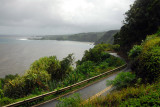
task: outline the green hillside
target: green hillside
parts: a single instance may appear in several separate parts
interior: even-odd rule
[[[131,4],[130,10],[128,10],[125,14],[125,19],[123,24],[124,24],[121,28],[119,33],[116,34],[114,38],[114,42],[115,44],[119,44],[120,46],[121,51],[126,53],[131,49],[133,45],[142,43],[140,42],[145,39],[147,35],[150,35],[156,33],[160,25],[160,0],[135,0],[134,4],[132,6]]]
[[[113,44],[114,40],[114,34],[115,34],[120,30],[108,30],[110,31],[102,32],[96,32],[82,33],[67,35],[49,35],[43,36],[39,37],[41,36],[31,38],[29,39],[40,40],[65,40],[74,41],[89,42],[94,42],[95,44],[106,43]]]
[[[90,42],[94,42],[101,38],[105,33],[106,32],[90,32],[88,33],[83,33],[68,35],[50,35],[42,37],[41,40],[64,40],[77,41]]]
[[[100,39],[95,42],[95,44],[104,43],[108,43],[106,44],[110,43],[108,44],[113,44],[114,40],[114,39],[113,35],[117,33],[119,30],[109,30],[111,31],[107,31]]]

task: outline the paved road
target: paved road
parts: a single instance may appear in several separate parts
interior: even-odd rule
[[[120,71],[110,75],[106,78],[96,83],[82,89],[77,91],[76,93],[79,93],[81,96],[81,98],[86,99],[87,99],[93,96],[103,90],[107,88],[109,86],[106,86],[106,80],[113,80],[119,72],[124,71],[129,71],[130,69],[131,68],[127,67],[126,68]],[[40,106],[41,107],[55,107],[58,102],[59,101],[55,100],[54,101],[46,103]],[[112,90],[113,90],[114,87],[102,94],[103,95],[104,95],[108,93]],[[117,57],[120,57],[116,55],[118,54],[112,53],[111,54]],[[70,95],[64,96],[67,97],[71,95],[73,94],[70,94]]]

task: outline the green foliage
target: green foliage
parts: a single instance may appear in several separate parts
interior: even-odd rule
[[[0,89],[2,89],[2,80],[0,80]]]
[[[139,107],[142,106],[148,106],[152,107],[150,106],[158,107],[160,104],[160,90],[159,86],[154,87],[153,89],[149,89],[149,92],[145,94],[147,95],[138,96],[138,99],[137,97],[135,98],[130,98],[123,102],[122,102],[120,106],[124,106],[122,107],[126,106],[124,107],[129,106]]]
[[[116,67],[120,66],[126,63],[124,62],[126,61],[119,59],[121,58],[113,57],[115,56],[111,56],[104,61],[106,62],[110,65],[108,66]]]
[[[5,78],[0,78],[0,89],[4,87],[4,84],[8,83],[8,81],[12,80],[20,76],[17,74],[14,75],[10,74],[8,75],[6,75]]]
[[[118,74],[114,80],[109,80],[107,81],[107,85],[112,85],[117,87],[118,88],[126,87],[130,85],[130,84],[134,82],[136,76],[134,76],[136,75],[131,73],[131,72],[122,72]]]
[[[134,46],[130,51],[128,56],[133,59],[137,57],[141,52],[142,51],[142,47],[139,45],[134,45]]]
[[[105,69],[109,67],[109,64],[108,63],[104,61],[105,62],[100,63],[97,68],[100,69]]]
[[[73,62],[75,58],[74,59],[73,54],[69,54],[65,59],[64,57],[62,61],[60,61],[61,67],[61,71],[63,74],[64,75],[72,71],[72,67],[71,67],[73,64]]]
[[[114,44],[116,45],[112,45],[112,49],[116,51],[119,51],[120,49],[120,45],[118,44]]]
[[[134,107],[138,107],[143,106],[148,107],[152,106],[156,107],[160,105],[160,86],[159,88],[160,83],[156,83],[151,85],[148,84],[147,86],[143,85],[142,85],[138,87],[130,87],[124,88],[119,91],[115,91],[99,98],[97,98],[93,100],[87,104],[86,104],[83,106],[90,107],[105,107],[103,106],[112,107],[127,107],[129,106]]]
[[[117,33],[114,37],[114,44],[119,44],[120,46],[120,48],[123,53],[127,53],[131,48],[132,46],[136,44],[140,44],[142,39],[143,41],[146,37],[148,35],[155,33],[158,29],[160,25],[160,11],[159,13],[160,7],[160,1],[158,0],[135,0],[134,4],[132,6],[131,4],[130,10],[129,10],[124,14],[126,15],[125,19],[124,24],[121,28],[119,33]]]
[[[86,77],[90,77],[92,73],[93,72],[97,72],[95,70],[95,66],[94,62],[90,61],[87,61],[78,66],[77,67],[75,71],[81,74],[81,73]]]
[[[56,107],[78,107],[80,102],[82,102],[82,99],[81,99],[79,94],[77,93],[73,94],[71,97],[63,98],[60,99],[60,103],[57,104]]]
[[[141,52],[137,55],[136,53],[136,58],[133,63],[132,66],[132,68],[135,72],[137,77],[143,78],[142,79],[142,81],[145,82],[149,82],[151,83],[159,79],[160,75],[160,37],[157,37],[157,34],[153,35],[151,35],[147,37],[145,41],[142,42],[141,46],[137,46],[133,47],[133,49],[129,52],[132,52],[135,48],[136,47],[141,47]],[[132,56],[134,56],[133,54]]]
[[[138,76],[144,79],[145,81],[152,82],[157,81],[155,80],[159,79],[160,75],[160,47],[153,47],[153,49],[150,49],[152,50],[145,52],[147,53],[143,53],[139,58],[138,63],[139,64],[136,72],[137,76]]]
[[[0,98],[1,100],[4,96],[3,90],[1,88],[0,90]]]
[[[36,62],[33,62],[30,68],[30,70],[34,70],[39,71],[39,72],[45,70],[43,71],[47,71],[50,75],[51,73],[51,79],[57,80],[61,79],[63,74],[65,73],[63,72],[61,72],[61,67],[60,63],[57,59],[56,56],[49,56],[51,57],[47,57],[39,58],[41,59],[34,61]]]
[[[0,99],[0,106],[5,106],[3,105],[9,104],[14,102],[14,100],[7,97],[2,97],[4,98]]]
[[[108,46],[107,44],[99,44],[95,46],[93,47],[95,48],[90,49],[88,50],[90,51],[86,50],[84,56],[83,55],[82,60],[77,62],[77,65],[79,65],[86,61],[92,61],[96,63],[102,62],[104,60],[109,57],[110,57],[110,54],[109,54],[105,52],[104,52]]]
[[[16,79],[10,81],[4,85],[4,89],[3,89],[4,91],[4,95],[11,98],[15,98],[24,97],[25,96],[27,91],[23,91],[27,89],[27,87],[25,87],[24,80],[25,82],[24,78],[16,77],[18,78],[14,78]]]

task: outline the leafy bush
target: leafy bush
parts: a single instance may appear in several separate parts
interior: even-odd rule
[[[2,97],[4,98],[0,99],[0,106],[3,106],[14,102],[14,100],[7,97]]]
[[[105,62],[100,63],[97,68],[100,69],[105,69],[109,67],[109,64],[108,63],[104,61]]]
[[[2,89],[2,80],[0,80],[0,89]]]
[[[125,61],[119,58],[112,56],[108,57],[110,58],[105,59],[105,62],[107,62],[111,68],[111,65],[113,67],[117,67],[122,65],[125,64]]]
[[[83,74],[83,76],[88,77],[90,77],[92,72],[97,72],[95,70],[95,66],[94,62],[90,61],[87,61],[81,64],[82,65],[77,66],[76,71],[78,73]]]
[[[25,84],[24,80],[25,82],[24,78],[16,77],[18,78],[14,78],[16,79],[10,81],[4,85],[4,90],[3,88],[4,94],[4,95],[11,98],[15,98],[24,97],[27,93],[25,92],[28,92],[24,90],[27,90],[27,86],[26,88],[24,82]]]
[[[1,100],[4,96],[3,90],[1,88],[0,90],[0,98]]]
[[[111,55],[109,54],[105,52],[104,52],[108,46],[107,44],[99,44],[95,46],[94,47],[94,48],[88,50],[90,51],[86,50],[84,55],[85,56],[83,56],[81,61],[79,61],[81,60],[77,61],[77,65],[79,65],[86,61],[92,61],[96,63],[98,63],[104,60],[104,59],[109,57]]]
[[[132,68],[135,72],[137,77],[143,78],[142,79],[142,81],[145,82],[149,82],[151,83],[159,79],[160,75],[160,37],[156,36],[159,34],[153,34],[155,35],[151,35],[147,37],[145,41],[142,42],[141,46],[138,47],[143,47],[142,48],[141,52],[134,61],[132,65]],[[135,49],[133,47],[133,49],[131,51]],[[139,46],[135,46],[137,47]]]
[[[158,80],[160,76],[160,47],[153,47],[151,50],[146,52],[141,55],[139,59],[140,59],[138,65],[139,63],[138,68],[138,70],[136,72],[137,76],[141,77],[142,78],[146,81],[151,82]]]
[[[4,87],[4,84],[8,83],[8,81],[12,80],[20,76],[17,74],[14,75],[10,74],[8,75],[6,75],[5,78],[0,78],[0,86],[1,88],[0,89]]]
[[[56,107],[78,107],[80,103],[81,101],[82,103],[82,99],[81,99],[79,94],[77,93],[73,94],[71,97],[63,98],[60,99],[60,103],[57,104]]]
[[[39,71],[39,72],[43,71],[47,71],[50,75],[51,73],[51,79],[57,80],[61,79],[63,74],[65,73],[61,72],[61,67],[60,62],[57,60],[56,56],[51,56],[49,57],[43,57],[38,60],[37,60],[34,62],[32,64],[30,68],[30,70]]]
[[[24,90],[28,92],[27,94],[32,92],[32,91],[36,89],[34,88],[38,88],[43,90],[47,90],[48,89],[48,85],[46,85],[50,82],[48,81],[51,81],[51,77],[50,74],[47,73],[47,71],[43,71],[39,72],[35,70],[29,70],[24,76],[25,88],[26,86],[27,90]]]
[[[74,59],[73,54],[70,54],[66,57],[62,59],[64,60],[60,61],[61,66],[61,70],[62,76],[61,74],[62,77],[60,78],[64,78],[64,76],[65,76],[71,72],[73,71],[73,67],[72,67],[75,57]]]
[[[142,51],[142,47],[139,45],[134,45],[134,47],[130,50],[129,55],[129,57],[133,59],[137,57],[138,57],[138,56],[141,52]]]
[[[158,85],[155,85],[153,89],[149,89],[149,92],[144,95],[140,96],[142,95],[138,96],[138,98],[130,98],[125,101],[121,103],[121,106],[125,107],[128,106],[134,106],[138,107],[143,106],[148,106],[152,107],[150,106],[158,107],[160,104],[160,89]]]
[[[135,79],[136,75],[135,77],[135,74],[133,74],[130,72],[122,72],[118,74],[114,80],[107,80],[107,85],[112,85],[117,87],[118,88],[126,87],[130,85]]]

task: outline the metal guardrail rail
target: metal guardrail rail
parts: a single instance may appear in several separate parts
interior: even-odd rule
[[[121,70],[127,66],[127,64],[125,64],[112,70],[110,70],[101,74],[98,75],[90,78],[82,81],[74,84],[60,89],[56,91],[52,91],[41,95],[39,95],[35,97],[31,98],[21,101],[17,102],[4,106],[2,107],[16,107],[26,103],[33,102],[36,100],[37,100],[46,96],[53,95],[57,93],[63,92],[68,89],[71,89],[73,87],[78,86],[82,84],[95,79],[104,75],[108,74],[112,72],[115,72]]]

